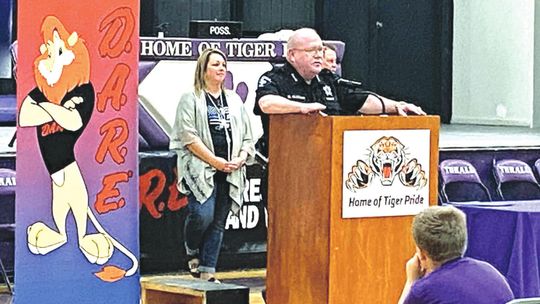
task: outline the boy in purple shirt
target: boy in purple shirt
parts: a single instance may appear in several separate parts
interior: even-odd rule
[[[399,301],[400,304],[418,304],[429,303],[448,304],[452,303],[489,304],[505,303],[513,299],[514,295],[504,277],[492,266],[488,263],[470,258],[463,257],[466,248],[467,234],[465,214],[456,208],[449,206],[435,206],[426,209],[414,218],[412,229],[416,247],[416,253],[406,264],[407,281]]]

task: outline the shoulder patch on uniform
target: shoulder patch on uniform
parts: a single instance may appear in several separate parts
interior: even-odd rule
[[[267,84],[273,81],[268,77],[263,75],[259,80],[258,85],[258,87],[263,87]]]

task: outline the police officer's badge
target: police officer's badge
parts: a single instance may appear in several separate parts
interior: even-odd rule
[[[333,96],[332,94],[332,90],[330,86],[326,85],[323,88],[324,91],[327,96]]]

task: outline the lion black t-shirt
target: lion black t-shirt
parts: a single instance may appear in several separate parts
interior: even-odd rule
[[[40,149],[46,167],[51,175],[52,174],[64,168],[71,163],[75,161],[74,148],[76,142],[86,127],[91,117],[94,106],[95,98],[94,89],[91,83],[87,83],[79,86],[68,92],[62,100],[60,105],[63,106],[69,100],[74,97],[80,97],[84,100],[79,104],[75,104],[75,110],[79,112],[82,120],[82,127],[75,131],[70,131],[63,128],[57,123],[53,121],[40,125],[36,129]],[[37,87],[28,94],[37,103],[50,102]]]

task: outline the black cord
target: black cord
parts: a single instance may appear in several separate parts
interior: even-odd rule
[[[380,115],[388,114],[386,111],[386,107],[384,102],[381,96],[374,92],[365,90],[363,90],[359,92],[361,93],[374,96],[375,97],[380,101],[382,110],[380,114],[377,115]],[[364,114],[366,113],[359,112],[359,113]]]

